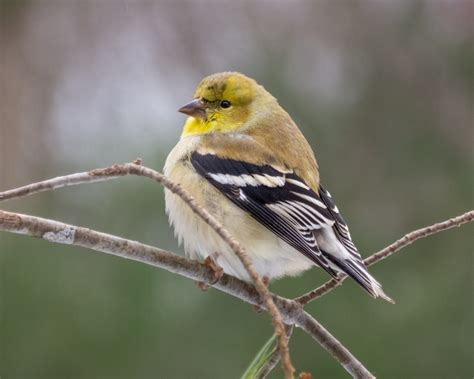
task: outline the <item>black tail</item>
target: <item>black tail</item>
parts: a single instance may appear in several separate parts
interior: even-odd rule
[[[385,300],[391,303],[395,303],[390,297],[385,294],[380,284],[368,271],[363,262],[360,262],[355,259],[345,259],[341,260],[334,256],[323,252],[323,255],[340,271],[346,274],[354,280],[374,298],[380,297]]]

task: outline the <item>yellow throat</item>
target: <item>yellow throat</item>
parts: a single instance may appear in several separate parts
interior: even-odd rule
[[[236,122],[228,119],[224,122],[218,114],[213,114],[209,119],[205,120],[199,119],[201,118],[188,117],[184,125],[181,137],[187,137],[187,136],[203,134],[215,132],[229,132],[237,129],[241,125],[241,121],[239,120]]]

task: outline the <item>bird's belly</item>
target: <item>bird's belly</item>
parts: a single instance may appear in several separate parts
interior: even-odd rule
[[[314,266],[310,260],[280,239],[250,216],[246,212],[235,206],[216,189],[206,184],[205,180],[189,168],[182,166],[176,170],[187,170],[185,174],[181,172],[167,173],[172,180],[177,181],[178,176],[181,180],[181,186],[190,192],[199,204],[205,208],[220,222],[226,227],[229,231],[243,246],[250,257],[258,273],[271,279],[289,275],[296,275]],[[185,252],[193,259],[201,260],[214,253],[217,257],[217,263],[229,274],[248,281],[249,276],[239,259],[226,243],[198,216],[179,198],[168,191],[165,191],[166,210],[179,242],[184,244]]]

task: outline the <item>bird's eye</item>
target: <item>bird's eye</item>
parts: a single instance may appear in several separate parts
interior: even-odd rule
[[[231,103],[227,100],[222,100],[220,103],[221,108],[224,108],[225,109],[230,107],[231,105]]]

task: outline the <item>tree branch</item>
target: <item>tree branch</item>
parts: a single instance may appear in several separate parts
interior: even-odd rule
[[[44,239],[51,242],[79,246],[89,249],[137,261],[160,268],[197,281],[201,281],[248,303],[260,306],[266,309],[267,305],[262,297],[252,285],[236,278],[225,274],[213,285],[214,275],[212,270],[203,264],[158,248],[89,229],[42,218],[4,211],[0,210],[0,230]],[[304,310],[301,305],[295,301],[278,296],[274,294],[269,294],[286,324],[299,327],[309,334],[345,368],[354,378],[375,378],[372,374],[333,336],[316,320]]]
[[[363,262],[368,266],[380,262],[394,253],[411,244],[417,240],[452,228],[457,227],[474,220],[474,209],[463,214],[442,222],[437,223],[408,233],[401,238],[385,248],[374,254],[366,258]],[[342,283],[348,276],[344,276],[338,280],[332,279],[315,289],[301,296],[294,299],[296,301],[303,305],[304,305],[324,295]]]
[[[0,193],[0,201],[27,196],[36,193],[61,187],[112,179],[130,174],[147,177],[156,181],[178,196],[228,244],[233,251],[238,257],[249,274],[269,313],[277,335],[279,348],[282,354],[282,365],[286,378],[292,379],[295,370],[291,362],[288,345],[288,340],[282,318],[270,295],[267,287],[256,271],[251,260],[242,246],[227,230],[224,226],[205,209],[199,205],[191,195],[178,184],[171,181],[162,174],[156,171],[141,165],[142,161],[138,158],[132,163],[120,164],[105,168],[92,170],[93,171],[68,175],[32,184],[16,189]]]
[[[259,370],[255,379],[262,379],[266,378],[269,373],[274,369],[280,360],[281,359],[281,355],[279,349],[275,349],[268,358],[265,364]],[[286,332],[289,339],[290,339],[293,331],[293,325],[286,325]]]
[[[339,361],[344,368],[355,378],[373,378],[372,374],[332,335],[312,317],[303,310],[302,306],[327,293],[342,282],[345,277],[337,281],[332,279],[316,289],[293,300],[283,298],[270,293],[253,268],[250,260],[240,245],[218,221],[208,212],[197,204],[193,198],[177,184],[170,181],[160,173],[148,168],[141,166],[141,159],[135,162],[59,177],[0,193],[0,201],[10,200],[61,187],[114,179],[126,175],[144,176],[159,182],[171,191],[179,196],[206,222],[224,239],[239,257],[249,273],[256,287],[226,274],[217,283],[213,284],[214,274],[211,269],[194,261],[154,247],[91,230],[36,217],[7,212],[0,210],[0,230],[29,235],[45,239],[52,242],[77,245],[94,250],[119,256],[166,269],[171,272],[206,283],[220,290],[245,301],[269,310],[278,338],[279,349],[284,355],[283,368],[287,377],[292,377],[294,369],[289,358],[288,339],[283,327],[283,322],[289,325],[295,324],[309,334]],[[474,220],[474,211],[470,211],[458,217],[409,233],[396,242],[366,259],[365,263],[369,265],[379,262],[397,251],[419,239]],[[280,358],[275,354],[274,365]]]
[[[474,211],[471,210],[463,214],[445,221],[434,224],[414,231],[409,233],[385,248],[365,259],[364,263],[369,266],[379,262],[417,240],[452,228],[457,227],[474,220]],[[311,291],[293,300],[304,306],[308,303],[326,294],[339,285],[348,277],[343,275],[339,280],[331,279],[322,285]],[[278,362],[280,358],[278,352],[274,352],[271,358],[264,367],[262,379],[271,372]]]

